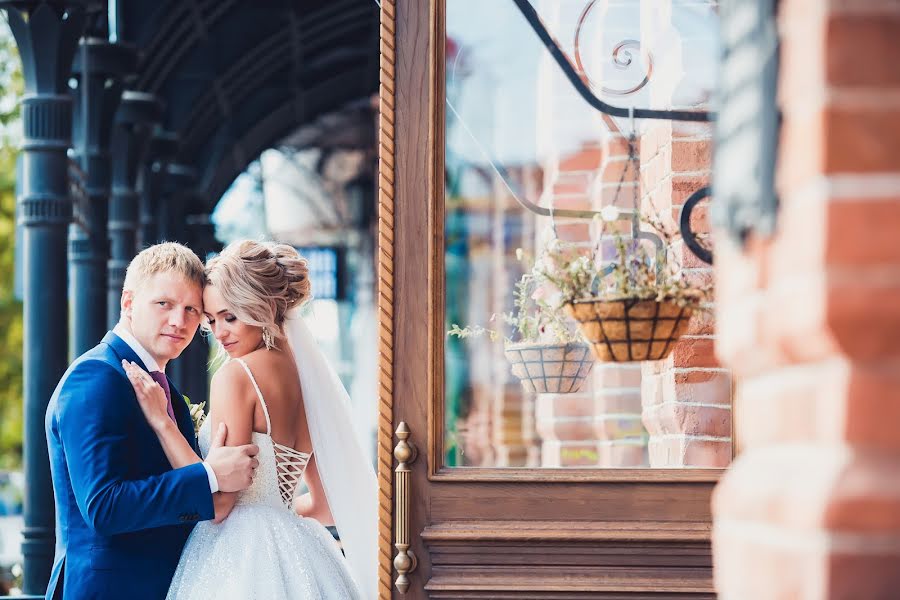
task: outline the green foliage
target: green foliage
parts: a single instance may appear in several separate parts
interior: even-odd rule
[[[665,250],[658,251],[642,241],[624,237],[616,232],[606,236],[604,220],[596,219],[601,226],[599,239],[614,242],[615,255],[612,260],[602,260],[600,250],[602,241],[597,243],[589,255],[579,248],[556,241],[550,244],[536,266],[536,277],[557,290],[560,305],[583,300],[616,300],[626,298],[636,298],[670,302],[695,309],[707,309],[713,293],[711,282],[692,282],[685,278],[683,268],[673,260],[667,260]],[[665,249],[671,246],[676,237],[657,217],[641,215],[640,220],[658,235]]]
[[[17,468],[21,466],[23,415],[22,347],[23,339],[22,305],[14,296],[15,208],[15,168],[18,151],[20,120],[19,104],[24,88],[20,62],[14,40],[5,23],[0,22],[0,469]]]

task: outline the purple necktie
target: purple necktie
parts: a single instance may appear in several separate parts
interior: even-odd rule
[[[161,386],[165,393],[168,402],[167,407],[167,411],[170,417],[174,421],[176,421],[172,403],[170,389],[167,378],[163,372],[159,371],[153,371],[148,374]]]

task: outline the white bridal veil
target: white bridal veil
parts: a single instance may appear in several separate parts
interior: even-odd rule
[[[373,467],[368,461],[353,426],[349,397],[336,373],[319,348],[299,311],[295,309],[288,313],[283,327],[297,366],[316,464],[351,573],[365,600],[375,600],[377,591],[377,482]]]

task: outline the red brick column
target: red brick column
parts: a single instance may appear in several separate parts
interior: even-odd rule
[[[717,237],[718,355],[738,376],[735,422],[743,451],[718,486],[713,500],[715,581],[721,599],[896,599],[900,595],[900,243],[900,42],[900,3],[889,1],[820,2],[782,0],[779,23],[782,39],[779,93],[784,118],[779,149],[778,184],[781,206],[776,237],[768,241],[752,240],[744,250]]]

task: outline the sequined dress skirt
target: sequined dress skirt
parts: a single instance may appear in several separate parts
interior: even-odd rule
[[[358,600],[360,594],[347,569],[344,558],[331,534],[316,520],[297,516],[285,507],[268,504],[238,504],[222,524],[202,522],[195,527],[184,549],[166,600],[316,600]]]

